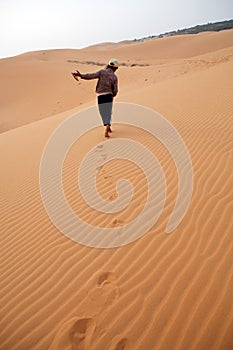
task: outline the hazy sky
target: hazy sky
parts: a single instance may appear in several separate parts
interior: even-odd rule
[[[21,0],[0,0],[0,58],[16,55],[24,52],[44,49],[63,48],[80,48],[96,43],[138,38],[150,35],[159,34],[166,31],[180,29],[190,26],[233,18],[233,0],[227,0],[113,0]]]

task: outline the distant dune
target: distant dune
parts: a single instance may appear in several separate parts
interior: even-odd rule
[[[105,63],[111,57],[117,57],[124,65],[119,71],[119,75],[121,91],[119,97],[126,92],[140,86],[148,85],[148,80],[154,84],[161,80],[182,74],[188,70],[204,69],[213,63],[213,56],[218,50],[225,49],[230,51],[223,54],[223,59],[231,57],[231,49],[233,41],[233,30],[219,32],[203,33],[196,35],[188,35],[151,40],[140,43],[122,43],[114,44],[110,43],[102,44],[80,50],[57,50],[32,52],[11,58],[0,60],[0,72],[1,76],[0,85],[1,96],[0,105],[1,110],[0,133],[4,131],[75,108],[88,102],[93,103],[95,98],[94,91],[95,81],[89,82],[75,82],[70,74],[72,70],[79,68],[82,72],[95,71],[100,69],[99,63]],[[198,56],[207,54],[206,62],[202,63]],[[96,62],[96,66],[84,63],[89,61]],[[132,67],[125,67],[128,65],[135,65]],[[191,59],[190,63],[186,59]]]
[[[1,175],[0,188],[1,266],[0,289],[0,350],[6,350],[170,350],[229,350],[233,348],[233,304],[232,300],[233,280],[232,222],[233,200],[232,165],[233,105],[232,93],[233,89],[233,30],[220,32],[156,39],[138,43],[101,44],[80,50],[57,50],[32,52],[15,57],[0,60],[0,100],[1,116],[0,121]],[[76,112],[95,104],[95,81],[75,81],[69,73],[76,68],[85,73],[100,69],[99,63],[106,63],[110,57],[117,57],[123,65],[117,73],[119,80],[119,93],[115,102],[128,102],[147,106],[161,113],[177,130],[184,140],[191,158],[194,172],[194,186],[191,204],[183,220],[171,235],[165,234],[165,229],[177,196],[178,183],[176,166],[166,148],[148,132],[134,127],[113,123],[112,139],[128,138],[143,144],[158,158],[166,178],[167,196],[163,212],[157,223],[140,239],[121,248],[100,249],[83,246],[66,237],[51,222],[42,204],[39,183],[39,169],[44,147],[58,125]],[[66,158],[62,175],[63,188],[67,200],[74,211],[94,226],[103,227],[123,226],[136,217],[147,199],[147,183],[143,174],[133,163],[120,159],[107,163],[97,172],[97,189],[108,202],[116,197],[115,183],[121,178],[129,178],[136,192],[129,206],[118,214],[95,213],[82,199],[77,182],[77,172],[84,156],[92,147],[104,140],[101,122],[100,126],[83,135],[71,148]],[[106,155],[101,148],[98,156],[104,159]]]

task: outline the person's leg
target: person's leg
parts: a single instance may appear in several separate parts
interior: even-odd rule
[[[105,103],[106,111],[106,117],[107,117],[106,119],[107,123],[105,133],[105,137],[109,137],[109,133],[111,133],[112,132],[111,127],[111,122],[112,110],[112,106],[113,98],[111,94],[107,95],[105,96],[107,96],[106,100],[107,102]]]
[[[105,137],[110,137],[109,134],[110,133],[112,132],[110,125],[108,125],[110,124],[106,125],[105,133]]]
[[[98,104],[99,112],[101,116],[104,126],[106,127],[105,132],[105,137],[109,137],[109,133],[112,132],[111,127],[110,128],[111,124],[112,106],[113,98],[111,94],[108,94],[104,95],[99,95],[98,98]]]

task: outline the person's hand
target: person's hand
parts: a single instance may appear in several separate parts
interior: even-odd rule
[[[81,77],[81,73],[77,70],[76,71],[71,73],[74,77]]]
[[[79,79],[77,78],[81,76],[80,72],[76,71],[75,72],[71,72],[72,76],[78,81]]]
[[[77,69],[75,74],[77,75],[75,76],[81,77],[81,74]]]

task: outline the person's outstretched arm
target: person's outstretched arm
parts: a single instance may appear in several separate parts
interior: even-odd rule
[[[100,77],[101,71],[100,71],[93,73],[82,74],[77,70],[76,72],[72,72],[72,74],[76,80],[76,77],[80,77],[82,79],[89,80],[94,79],[98,79]]]

